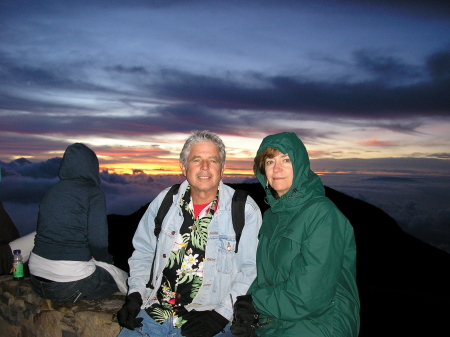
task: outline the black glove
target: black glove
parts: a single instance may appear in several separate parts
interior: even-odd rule
[[[142,326],[142,322],[143,318],[135,318],[139,313],[141,309],[141,306],[143,302],[141,296],[139,292],[135,292],[127,296],[124,304],[117,314],[117,318],[120,326],[124,327],[130,330],[134,330],[134,329]]]
[[[232,324],[231,331],[235,336],[240,337],[252,337],[256,336],[255,331],[257,327],[259,315],[254,306],[251,295],[245,295],[243,296],[238,296],[233,308],[234,312]]]
[[[182,317],[188,321],[182,325],[181,330],[181,335],[187,337],[212,337],[222,331],[228,323],[229,321],[217,312],[213,310],[214,311],[192,311]]]

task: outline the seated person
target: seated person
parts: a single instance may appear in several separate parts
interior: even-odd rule
[[[9,243],[19,238],[20,238],[20,234],[14,223],[5,209],[1,201],[0,202],[0,275],[5,275],[10,274],[12,269],[13,255],[11,247]]]
[[[126,292],[126,273],[112,265],[113,260],[108,251],[108,229],[105,194],[100,187],[99,164],[96,154],[84,144],[76,143],[69,146],[64,154],[59,172],[60,181],[53,185],[45,195],[40,205],[35,243],[29,260],[30,278],[31,285],[37,294],[44,298],[60,302],[76,302],[80,300],[89,300],[101,298],[120,291]]]

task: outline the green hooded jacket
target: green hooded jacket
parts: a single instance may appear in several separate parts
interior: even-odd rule
[[[320,177],[311,170],[308,156],[305,146],[295,133],[286,132],[265,137],[262,142],[257,155],[268,147],[276,149],[290,157],[294,171],[293,183],[288,192],[278,199],[274,198],[267,188],[266,195],[270,208],[264,214],[262,226],[259,233],[259,243],[257,253],[257,276],[248,292],[252,297],[255,307],[260,314],[260,326],[255,332],[260,336],[291,336],[302,337],[317,336],[350,337],[357,336],[359,332],[360,320],[359,316],[360,304],[356,280],[356,247],[353,228],[347,219],[327,197]],[[266,178],[258,172],[257,179],[265,188]]]

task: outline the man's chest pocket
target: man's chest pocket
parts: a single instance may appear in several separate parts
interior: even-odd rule
[[[232,272],[234,263],[235,255],[235,245],[236,243],[234,239],[226,238],[220,238],[219,241],[217,256],[216,265],[217,271],[228,274]]]

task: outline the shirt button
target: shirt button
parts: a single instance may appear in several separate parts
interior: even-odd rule
[[[163,258],[166,258],[167,255],[165,254],[163,254]]]
[[[173,230],[171,234],[174,235],[177,233],[174,231]]]

